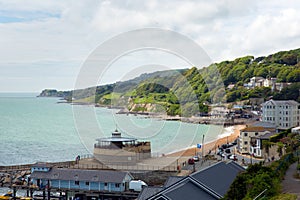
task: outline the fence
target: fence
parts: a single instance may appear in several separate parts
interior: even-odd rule
[[[21,171],[30,170],[31,168],[34,164],[23,164],[25,165],[20,165],[4,166],[0,166],[0,172],[4,172],[17,171]],[[74,165],[75,163],[75,161],[67,161],[63,162],[57,162],[49,163],[51,166],[56,167],[64,168],[68,168]]]
[[[146,165],[128,165],[124,164],[120,165],[114,164],[107,164],[109,165],[102,164],[98,163],[100,164],[77,164],[70,167],[71,168],[78,169],[82,169],[101,170],[115,170],[134,171],[167,171],[172,172],[177,171],[177,166],[172,165],[168,166],[164,166]]]
[[[48,163],[53,167],[63,168],[84,169],[105,170],[114,169],[118,170],[139,171],[167,171],[171,172],[179,170],[176,164],[172,164],[168,166],[150,165],[149,164],[133,165],[129,163],[115,164],[109,164],[107,165],[102,163],[98,161],[96,162],[92,162],[82,163],[75,160],[73,161],[58,162]],[[24,165],[2,166],[0,166],[0,172],[21,171],[30,170],[33,164],[26,164]],[[93,159],[94,157],[93,155],[89,154],[84,154],[86,155],[81,155],[79,156],[80,160],[84,160]],[[155,157],[160,157],[162,156],[158,154],[157,153]]]

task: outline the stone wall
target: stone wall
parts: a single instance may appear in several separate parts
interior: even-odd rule
[[[147,172],[130,172],[134,177],[137,180],[142,180],[148,184],[149,185],[164,185],[165,181],[171,176],[176,176],[177,172],[158,171],[149,171]]]

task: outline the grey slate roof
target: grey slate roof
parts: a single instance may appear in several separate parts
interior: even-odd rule
[[[169,176],[164,185],[165,188],[168,187],[173,184],[179,181],[184,178],[186,177],[178,176]]]
[[[48,172],[43,172],[35,171],[31,174],[31,178],[36,179],[62,180],[81,181],[101,182],[114,183],[122,183],[127,174],[128,174],[132,177],[129,172],[114,171],[104,170],[86,170],[78,169],[58,168],[53,168]]]
[[[236,165],[232,164],[233,162],[226,163],[222,162],[219,162],[214,165],[207,168],[198,172],[194,173],[189,176],[191,176],[202,183],[210,188],[214,191],[223,196],[225,195],[230,186],[234,180],[238,173],[244,170],[243,168],[237,168]]]
[[[299,103],[293,100],[270,100],[262,104],[265,105],[270,104],[270,103],[274,105],[279,105],[277,106],[281,105],[285,105],[298,106],[299,104]]]
[[[266,131],[266,133],[258,138],[263,139],[270,139],[270,137],[277,134],[278,133]]]
[[[226,164],[230,167],[232,167],[236,169],[240,172],[245,171],[245,168],[235,162],[231,161]]]
[[[150,186],[148,187],[144,187],[140,193],[138,197],[139,200],[145,200],[159,192],[165,188],[161,187]]]
[[[172,190],[166,192],[164,195],[170,199],[175,200],[185,200],[183,199],[190,200],[197,200],[201,199],[210,200],[214,200],[217,198],[213,196],[205,191],[206,190],[199,189],[199,186],[192,181],[188,179],[187,180],[178,185],[178,187],[173,187]]]
[[[239,173],[245,170],[245,169],[236,163],[232,161],[227,163],[219,162],[200,171],[194,173],[184,178],[177,178],[178,181],[176,183],[176,178],[172,177],[171,176],[170,180],[165,183],[166,187],[158,193],[152,195],[149,199],[157,200],[161,198],[167,199],[178,200],[186,199],[193,200],[202,199],[213,200],[222,198],[226,193],[234,180]],[[175,182],[172,185],[171,182]]]
[[[161,198],[159,197],[164,197],[165,199],[180,200],[184,199],[195,200],[202,199],[213,200],[220,199],[222,196],[216,193],[210,189],[190,176],[188,176],[183,179],[165,189],[149,198],[151,200],[157,200]]]
[[[258,121],[260,122],[256,122],[252,124],[251,125],[251,126],[256,127],[272,128],[276,129],[276,125],[273,123]]]

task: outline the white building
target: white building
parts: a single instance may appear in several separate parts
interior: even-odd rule
[[[276,125],[278,129],[286,130],[287,129],[298,126],[300,125],[300,104],[295,101],[291,100],[281,101],[270,100],[262,104],[262,121],[272,123]]]
[[[300,126],[298,127],[292,128],[291,132],[294,133],[300,134]]]
[[[251,151],[253,151],[250,147],[255,146],[254,141],[252,138],[256,138],[266,134],[267,133],[271,133],[269,132],[275,133],[275,128],[258,126],[249,126],[241,130],[240,131],[240,135],[238,139],[238,142],[237,149],[239,153],[246,154],[251,153]]]

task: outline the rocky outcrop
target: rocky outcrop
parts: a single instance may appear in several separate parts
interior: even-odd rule
[[[23,170],[21,171],[16,171],[8,173],[0,173],[0,187],[8,187],[14,185],[27,185],[29,180],[28,179],[29,175],[31,174],[30,170]]]

